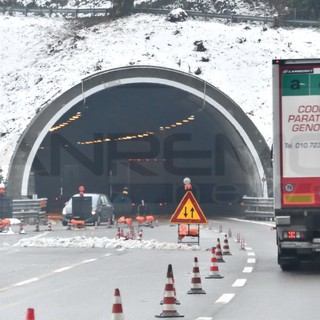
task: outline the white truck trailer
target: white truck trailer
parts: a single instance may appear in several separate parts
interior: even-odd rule
[[[301,261],[320,258],[320,59],[290,59],[282,60],[273,60],[273,170],[274,192],[274,206],[278,252],[278,263],[283,270],[289,270],[298,267]]]

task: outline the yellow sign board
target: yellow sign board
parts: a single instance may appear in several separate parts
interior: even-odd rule
[[[197,224],[207,224],[207,220],[199,205],[196,200],[191,191],[187,191],[177,208],[173,215],[172,215],[170,219],[170,223],[176,223]]]

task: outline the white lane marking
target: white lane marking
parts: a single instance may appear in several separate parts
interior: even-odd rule
[[[228,218],[228,220],[238,221],[241,222],[254,224],[258,224],[263,225],[270,226],[274,227],[275,225],[275,223],[273,222],[262,222],[254,221],[246,220],[235,218]]]
[[[103,256],[107,257],[113,255],[111,254],[113,253],[108,253]]]
[[[247,255],[250,256],[255,256],[255,253],[253,252],[248,252]]]
[[[73,268],[73,266],[66,266],[68,267],[63,267],[59,269],[57,269],[52,272],[57,273],[58,273],[66,271]]]
[[[219,303],[226,304],[230,302],[233,298],[236,295],[234,294],[224,294],[214,303]]]
[[[97,260],[96,257],[95,259],[92,259],[84,260],[80,263],[82,264],[89,263]]]
[[[253,267],[246,267],[243,269],[243,273],[251,273],[253,271]]]
[[[245,246],[245,248],[247,251],[251,251],[253,249],[250,247]]]
[[[256,259],[254,258],[249,258],[248,260],[247,258],[247,263],[252,264],[256,263]]]
[[[14,284],[13,286],[21,286],[37,281],[41,279],[39,278],[35,277],[37,278],[33,278],[23,281],[19,282]]]
[[[89,260],[85,260],[77,264],[75,264],[71,266],[63,267],[55,270],[50,273],[47,274],[40,277],[37,277],[33,278],[23,281],[19,282],[7,287],[0,288],[0,292],[3,292],[8,290],[14,287],[21,286],[46,278],[54,274],[54,273],[58,273],[66,271],[79,266],[83,264],[92,262],[97,260],[99,259],[87,259]],[[104,256],[109,256],[113,254],[111,253],[107,254]]]
[[[244,286],[245,282],[246,284],[247,279],[237,279],[232,285],[232,287],[240,287]]]
[[[200,317],[198,318],[194,319],[196,320],[213,320],[213,318],[211,317]]]

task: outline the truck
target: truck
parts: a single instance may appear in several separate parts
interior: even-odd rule
[[[320,259],[320,59],[274,59],[272,63],[273,107],[273,143],[272,154],[273,169],[274,215],[278,256],[278,263],[283,271],[295,269],[304,261],[310,260],[315,261]]]

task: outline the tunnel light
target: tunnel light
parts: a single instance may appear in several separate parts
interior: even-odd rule
[[[93,142],[92,141],[88,141],[78,142],[78,144],[83,144],[81,145],[87,144],[109,142],[113,140],[116,141],[123,141],[128,140],[141,139],[150,135],[154,135],[156,133],[152,131],[148,132],[147,130],[147,132],[138,134],[137,135],[127,136],[120,137],[112,139],[110,138],[106,138],[101,140],[97,140]],[[159,131],[169,130],[178,127],[176,126],[181,126],[191,121],[195,120],[195,117],[196,116],[192,115],[187,118],[167,126],[161,126],[159,127]],[[50,131],[56,130],[54,126],[53,128],[50,129]],[[59,126],[65,126],[65,123],[64,123]],[[79,118],[81,115],[81,113],[79,113]],[[77,116],[73,116],[74,119]]]

